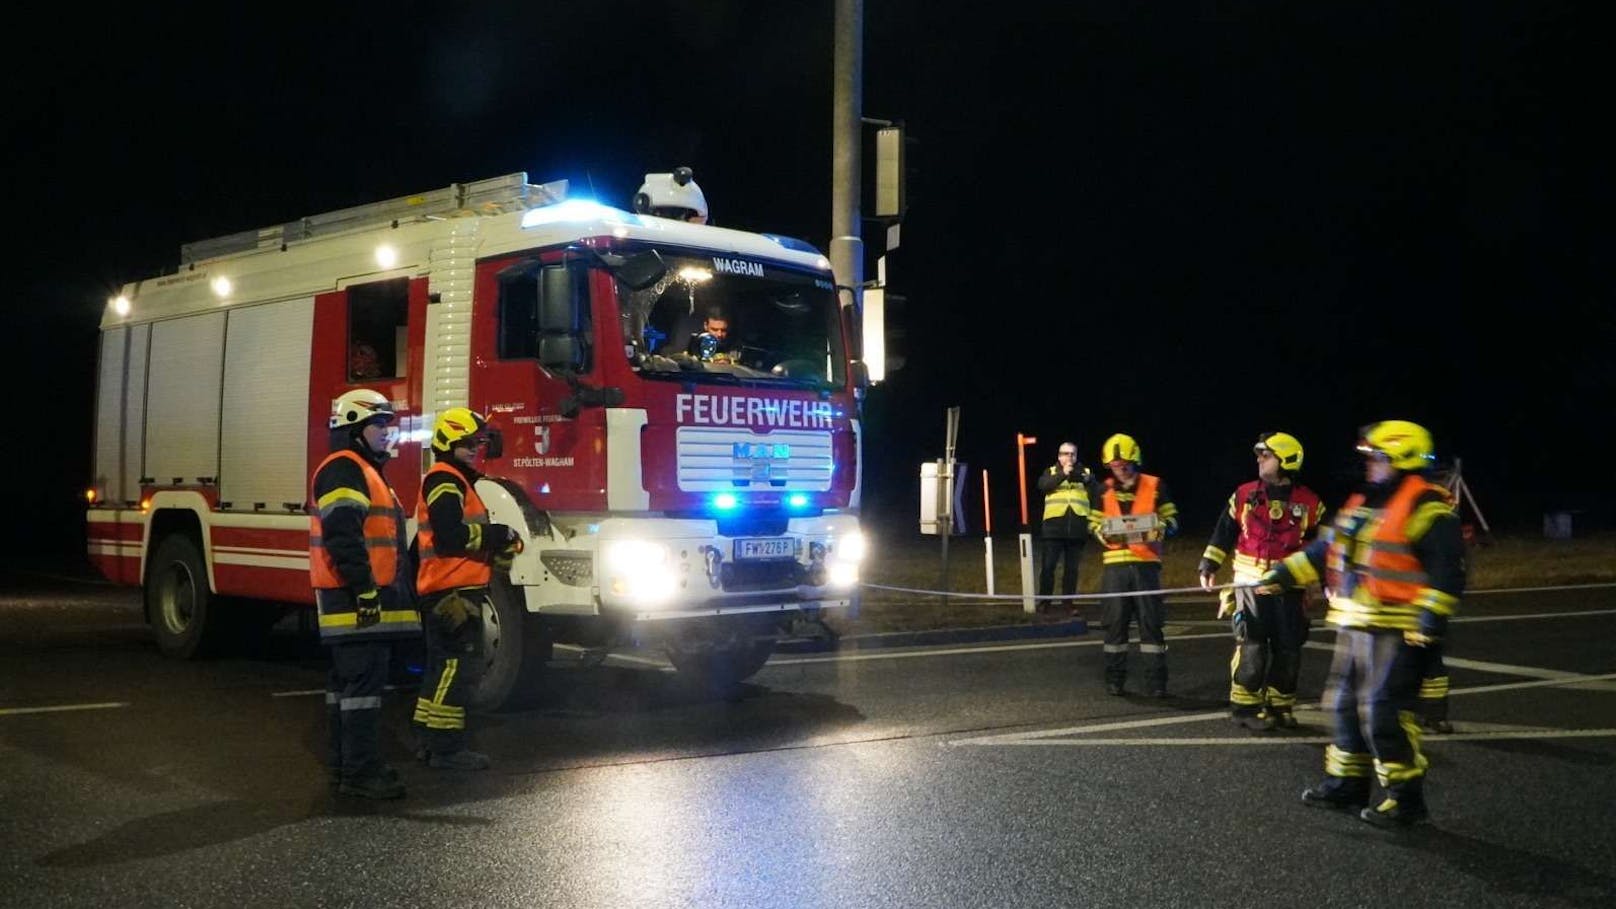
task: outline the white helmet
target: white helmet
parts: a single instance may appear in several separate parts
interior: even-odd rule
[[[345,393],[333,401],[329,424],[330,429],[352,428],[357,429],[374,420],[393,421],[396,416],[388,397],[372,389],[360,388]]]
[[[693,179],[693,170],[688,167],[678,167],[671,173],[649,173],[645,175],[645,181],[634,197],[634,209],[637,213],[701,224],[708,223],[709,210],[703,193]]]

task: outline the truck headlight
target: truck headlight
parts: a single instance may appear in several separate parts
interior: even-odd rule
[[[854,530],[835,539],[831,554],[832,560],[857,564],[865,559],[867,552],[867,544],[863,532]]]
[[[676,591],[677,583],[669,548],[661,543],[639,540],[608,540],[602,544],[602,562],[604,566],[604,583],[611,594],[641,603],[656,603],[671,599]]]

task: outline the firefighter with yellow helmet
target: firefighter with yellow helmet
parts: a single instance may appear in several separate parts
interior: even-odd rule
[[[354,389],[334,400],[329,422],[333,452],[321,462],[311,478],[310,537],[311,580],[315,589],[320,639],[329,647],[332,661],[326,692],[330,765],[340,795],[387,800],[405,795],[397,773],[380,758],[378,720],[394,641],[419,636],[420,625],[409,583],[410,571],[402,506],[381,472],[391,453],[395,412],[386,396],[372,389]]]
[[[1425,476],[1435,459],[1431,434],[1419,424],[1391,419],[1364,428],[1358,447],[1365,464],[1365,484],[1342,505],[1328,533],[1263,576],[1259,590],[1267,592],[1321,583],[1329,601],[1326,621],[1338,627],[1326,701],[1333,716],[1333,740],[1324,753],[1325,780],[1303,791],[1303,802],[1311,806],[1355,810],[1363,821],[1388,829],[1423,822],[1428,815],[1423,786],[1429,763],[1422,750],[1417,701],[1431,645],[1441,642],[1465,587],[1466,565],[1461,527],[1449,492]],[[1371,776],[1379,783],[1383,799],[1370,808]]]
[[[1296,728],[1294,710],[1301,652],[1309,630],[1304,607],[1304,589],[1259,596],[1253,586],[1265,573],[1316,536],[1325,508],[1317,494],[1293,479],[1303,464],[1304,450],[1298,439],[1285,432],[1260,433],[1253,447],[1259,477],[1236,488],[1221,513],[1197,568],[1202,588],[1212,589],[1216,573],[1232,553],[1232,571],[1237,587],[1221,591],[1218,618],[1230,617],[1235,641],[1229,696],[1232,721],[1238,726],[1259,731]]]
[[[490,586],[494,569],[508,570],[513,556],[522,549],[521,535],[506,525],[490,523],[488,510],[476,491],[476,481],[484,475],[477,469],[483,454],[496,459],[500,453],[500,439],[483,415],[466,407],[452,407],[437,415],[430,443],[435,462],[423,477],[416,507],[419,566],[416,583],[426,635],[428,661],[422,677],[413,720],[420,746],[418,756],[434,769],[483,770],[491,764],[486,755],[467,748],[466,701],[479,678],[483,619],[492,609]]]
[[[1125,693],[1130,625],[1137,619],[1139,630],[1139,650],[1145,664],[1146,693],[1152,697],[1167,696],[1167,669],[1164,630],[1166,609],[1161,590],[1163,539],[1178,532],[1178,510],[1161,478],[1139,472],[1143,461],[1139,444],[1130,436],[1118,433],[1108,438],[1102,446],[1101,461],[1112,472],[1100,488],[1100,506],[1089,513],[1090,532],[1104,545],[1101,587],[1106,634],[1104,641],[1104,678],[1107,694],[1119,696]],[[1131,522],[1146,529],[1134,534],[1123,531]]]

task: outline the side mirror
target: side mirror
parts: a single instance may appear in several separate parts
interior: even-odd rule
[[[574,373],[579,371],[584,361],[584,348],[578,336],[570,334],[543,334],[538,341],[538,358],[541,365],[552,372]]]
[[[868,365],[864,361],[853,361],[850,365],[851,377],[855,388],[867,388],[871,385],[869,369]]]
[[[545,266],[540,273],[538,283],[538,330],[544,334],[576,334],[580,329],[583,300],[577,275],[571,267],[563,266]]]

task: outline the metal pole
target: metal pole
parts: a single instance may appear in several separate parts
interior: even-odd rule
[[[835,0],[833,98],[833,159],[831,233],[829,256],[835,280],[851,297],[842,297],[843,305],[853,306],[855,321],[862,316],[862,292],[864,259],[860,210],[862,127],[862,0]]]
[[[989,492],[988,472],[985,468],[982,473],[985,561],[986,591],[989,596],[995,596],[995,578],[993,552],[993,542],[991,530],[991,510]]]

